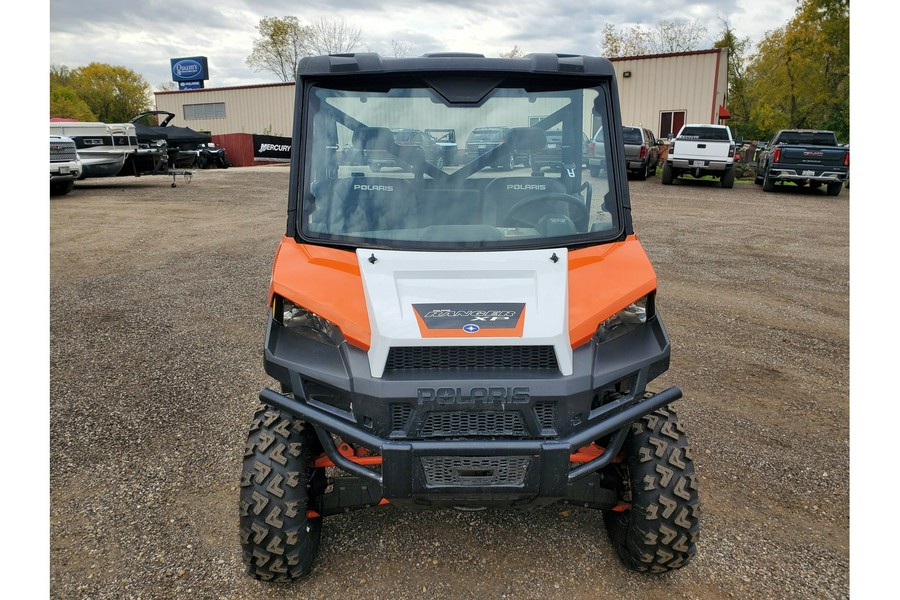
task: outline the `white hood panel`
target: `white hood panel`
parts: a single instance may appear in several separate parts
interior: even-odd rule
[[[368,355],[372,377],[382,377],[390,347],[397,346],[553,345],[562,375],[572,374],[572,353],[568,333],[567,297],[568,283],[567,249],[553,249],[498,252],[416,252],[357,249],[357,255],[364,288],[371,331],[371,343]],[[467,335],[462,327],[455,328],[445,337],[425,337],[413,305],[470,305],[474,311],[484,305],[525,304],[521,336],[492,337],[489,330],[482,329],[477,337]],[[468,324],[467,329],[479,329]]]

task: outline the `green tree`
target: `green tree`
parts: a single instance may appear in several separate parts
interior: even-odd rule
[[[283,18],[273,17],[264,17],[256,27],[259,37],[254,40],[251,53],[246,60],[246,64],[255,71],[269,71],[285,83],[295,81],[298,62],[301,58],[310,54],[312,33],[311,27],[302,25],[296,17],[287,16]]]
[[[713,48],[728,48],[727,96],[726,101],[726,106],[732,117],[729,123],[733,130],[748,139],[757,137],[759,133],[750,119],[754,104],[754,100],[748,89],[749,83],[747,72],[747,53],[751,46],[751,40],[747,37],[740,39],[725,17],[718,17],[722,27],[719,39],[713,44]]]
[[[849,0],[802,0],[793,17],[787,25],[768,34],[762,41],[749,66],[752,83],[752,94],[756,101],[751,117],[762,132],[769,135],[782,128],[822,128],[834,130],[842,141],[849,139]]]
[[[66,68],[51,69],[51,99],[56,94],[57,99],[69,101],[73,97],[64,91],[68,89],[87,106],[96,119],[103,122],[124,122],[149,108],[151,88],[141,75],[127,68],[100,63],[92,63],[70,71]]]
[[[255,71],[269,71],[284,82],[293,82],[296,77],[297,66],[301,58],[312,55],[353,52],[359,44],[362,36],[360,29],[341,20],[321,18],[308,25],[302,24],[296,17],[286,16],[282,18],[274,17],[266,17],[261,20],[256,28],[259,35],[254,41],[251,53],[246,60],[246,64]],[[402,47],[395,44],[394,51],[401,51]]]
[[[68,87],[62,86],[56,86],[51,88],[50,93],[50,118],[57,117],[75,119],[81,121],[97,121],[97,118],[85,102],[79,97],[75,91]]]

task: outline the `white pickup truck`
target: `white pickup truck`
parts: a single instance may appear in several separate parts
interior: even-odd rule
[[[50,135],[49,145],[50,179],[50,195],[65,195],[73,189],[74,181],[81,175],[82,167],[77,153],[75,141],[70,138],[62,136]]]
[[[671,185],[674,179],[687,174],[699,179],[704,176],[711,176],[719,179],[723,188],[733,188],[735,175],[734,158],[737,144],[728,126],[708,124],[685,124],[669,146],[669,152],[662,172],[661,184]]]

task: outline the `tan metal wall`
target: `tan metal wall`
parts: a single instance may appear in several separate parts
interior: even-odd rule
[[[660,112],[665,111],[685,111],[685,123],[716,123],[719,105],[726,106],[727,74],[727,49],[711,50],[673,54],[611,59],[618,79],[623,124],[645,126],[659,135]],[[295,87],[292,83],[156,93],[157,109],[176,114],[171,124],[209,132],[214,135],[237,133],[251,133],[290,137],[292,130],[292,110]],[[225,119],[185,120],[183,106],[189,104],[206,104],[225,102]],[[631,77],[622,76],[625,71],[631,71]]]
[[[157,110],[168,111],[176,115],[170,124],[189,128],[199,131],[208,131],[213,135],[236,133],[264,134],[277,136],[290,137],[292,132],[292,113],[295,85],[291,83],[267,85],[168,92],[156,92]],[[183,106],[191,104],[211,104],[220,102],[225,104],[225,119],[207,119],[185,120]]]
[[[726,104],[727,76],[727,48],[676,54],[612,59],[619,86],[623,125],[637,125],[649,128],[659,136],[660,112],[665,111],[685,111],[685,123],[718,123],[718,106]],[[630,71],[631,77],[622,76],[626,71]]]

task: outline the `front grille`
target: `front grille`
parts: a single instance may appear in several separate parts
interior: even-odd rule
[[[391,404],[390,413],[391,411],[391,430],[397,432],[405,432],[410,417],[412,412],[412,407],[408,404]]]
[[[50,162],[68,162],[75,161],[77,156],[75,143],[71,141],[56,141],[50,140]]]
[[[538,423],[542,431],[550,430],[554,430],[555,426],[555,420],[556,404],[549,402],[540,402],[535,404],[534,408]]]
[[[435,346],[433,347],[394,347],[390,349],[386,365],[387,371],[415,370],[419,369],[434,370],[559,370],[553,346]]]
[[[497,412],[493,411],[477,412],[464,412],[455,411],[451,412],[427,412],[418,434],[422,437],[458,436],[523,436],[526,432],[521,414],[517,412]]]
[[[533,459],[529,456],[499,457],[471,457],[438,456],[420,458],[425,473],[427,485],[431,487],[469,487],[492,486],[523,486],[528,467]]]

